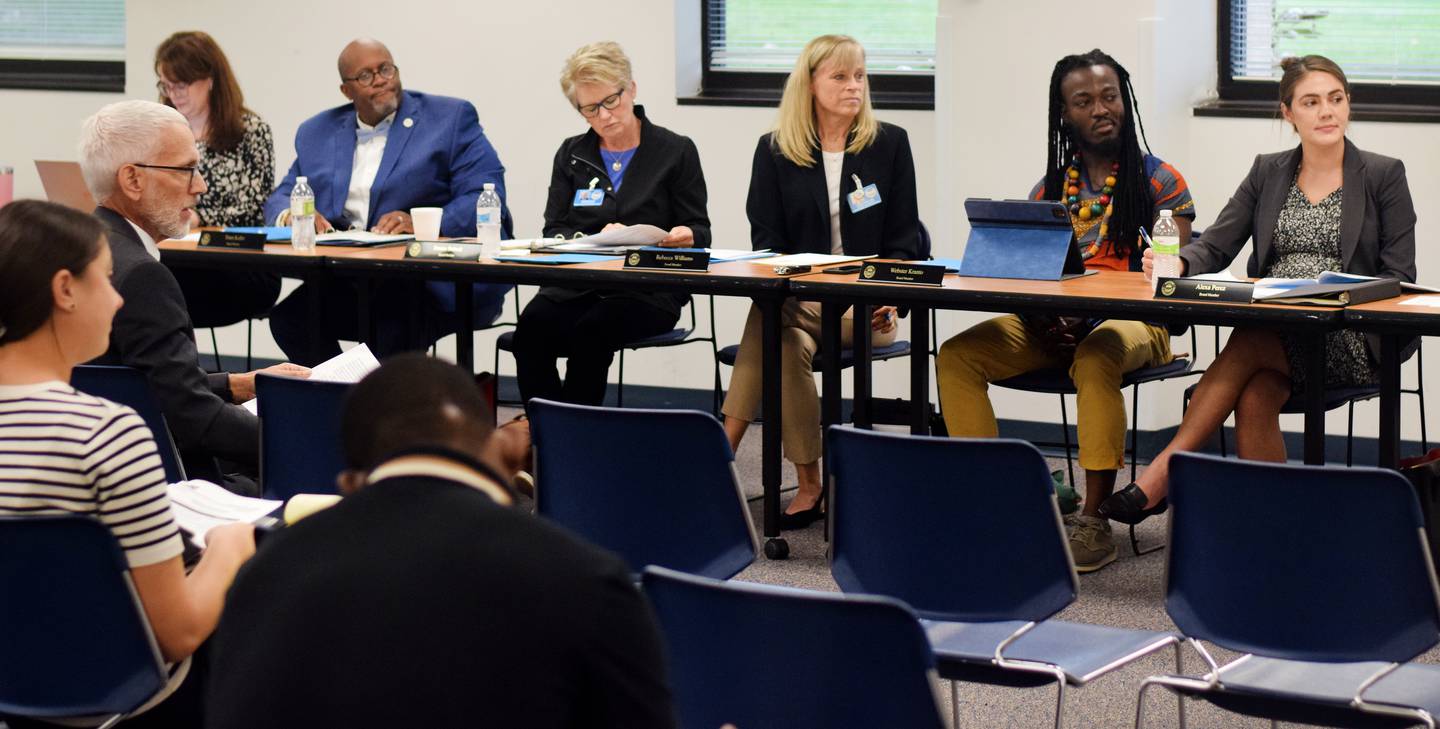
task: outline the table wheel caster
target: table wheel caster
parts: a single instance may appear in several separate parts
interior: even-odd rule
[[[771,538],[766,541],[764,545],[764,553],[767,558],[773,560],[782,560],[788,558],[789,554],[789,549],[788,542],[783,538]]]

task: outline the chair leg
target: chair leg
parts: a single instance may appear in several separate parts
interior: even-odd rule
[[[1178,724],[1179,729],[1185,729],[1187,725],[1184,701],[1186,697],[1176,692]],[[1185,676],[1183,661],[1183,643],[1178,642],[1174,644],[1175,653],[1176,675]]]
[[[1426,414],[1424,400],[1423,375],[1423,347],[1416,350],[1417,364],[1417,382],[1415,392],[1418,400],[1419,410],[1419,418],[1422,446],[1421,453],[1428,453],[1428,436],[1426,426]]]
[[[1138,445],[1138,424],[1139,384],[1132,385],[1132,416],[1130,438],[1131,459],[1130,464],[1130,480],[1134,483],[1137,473]],[[1141,550],[1136,530],[1134,525],[1129,525],[1128,530],[1132,551],[1137,557],[1162,549],[1164,545],[1160,544],[1145,550]]]
[[[1071,442],[1068,429],[1068,410],[1064,394],[1060,395],[1062,418],[1062,438],[1064,446],[1067,469],[1071,487],[1079,491],[1075,476],[1074,466],[1071,455]]]
[[[617,407],[623,408],[624,367],[625,355],[625,349],[621,348],[619,352],[619,378],[617,388]]]
[[[951,717],[952,721],[951,725],[952,729],[959,729],[960,725],[958,705],[959,701],[958,686],[958,681],[951,681]]]
[[[247,337],[246,360],[245,371],[249,372],[253,370],[252,360],[253,338],[253,327],[254,319],[246,319],[247,329]]]
[[[1346,466],[1350,468],[1353,464],[1353,426],[1355,405],[1353,400],[1348,403],[1348,419],[1346,443]]]
[[[210,334],[212,341],[213,355],[216,368],[215,371],[219,372],[223,371],[223,367],[218,347],[218,341],[214,327],[210,327]]]
[[[1064,680],[1057,681],[1056,711],[1055,709],[1055,729],[1063,729],[1063,718],[1064,706],[1065,688],[1066,684]]]

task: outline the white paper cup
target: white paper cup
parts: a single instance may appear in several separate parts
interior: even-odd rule
[[[416,240],[429,241],[438,240],[440,236],[441,221],[443,214],[443,208],[435,207],[418,207],[410,209]]]

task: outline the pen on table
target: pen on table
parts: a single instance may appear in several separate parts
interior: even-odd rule
[[[1153,241],[1144,227],[1139,227],[1139,234],[1143,240],[1146,248],[1153,248]]]

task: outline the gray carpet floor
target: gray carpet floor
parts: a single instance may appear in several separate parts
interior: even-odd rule
[[[1100,571],[1080,576],[1080,598],[1058,617],[1066,620],[1138,629],[1175,630],[1163,605],[1163,573],[1167,553],[1164,549],[1137,557],[1130,551],[1123,525],[1114,524],[1114,532],[1120,548],[1118,559]],[[1146,676],[1174,671],[1173,651],[1163,651],[1099,679],[1082,688],[1065,691],[1066,727],[1132,727],[1138,687]],[[1012,689],[963,684],[959,686],[960,727],[1050,727],[1056,698],[1054,688]],[[784,533],[792,551],[789,559],[773,561],[761,557],[735,579],[829,591],[838,589],[829,574],[823,528],[819,522],[808,529]],[[1187,726],[1196,728],[1265,727],[1269,723],[1224,712],[1206,704],[1190,701],[1187,705]],[[761,426],[753,426],[737,454],[737,469],[748,496],[760,495],[760,454]],[[1152,690],[1147,698],[1145,727],[1178,727],[1176,701],[1163,691]],[[1143,547],[1164,542],[1165,515],[1148,520],[1137,528]],[[1187,648],[1184,667],[1189,674],[1201,672],[1202,660]],[[940,690],[946,714],[950,711],[950,690],[943,683]],[[1419,659],[1428,663],[1440,663],[1440,648]],[[758,528],[761,521],[760,501],[752,503],[752,515]],[[793,470],[786,463],[784,483],[795,484]],[[1234,655],[1211,646],[1214,655],[1221,661]],[[1064,458],[1049,458],[1053,469],[1064,468]],[[1343,547],[1343,538],[1337,538],[1337,547]],[[1337,520],[1337,531],[1344,521]]]

